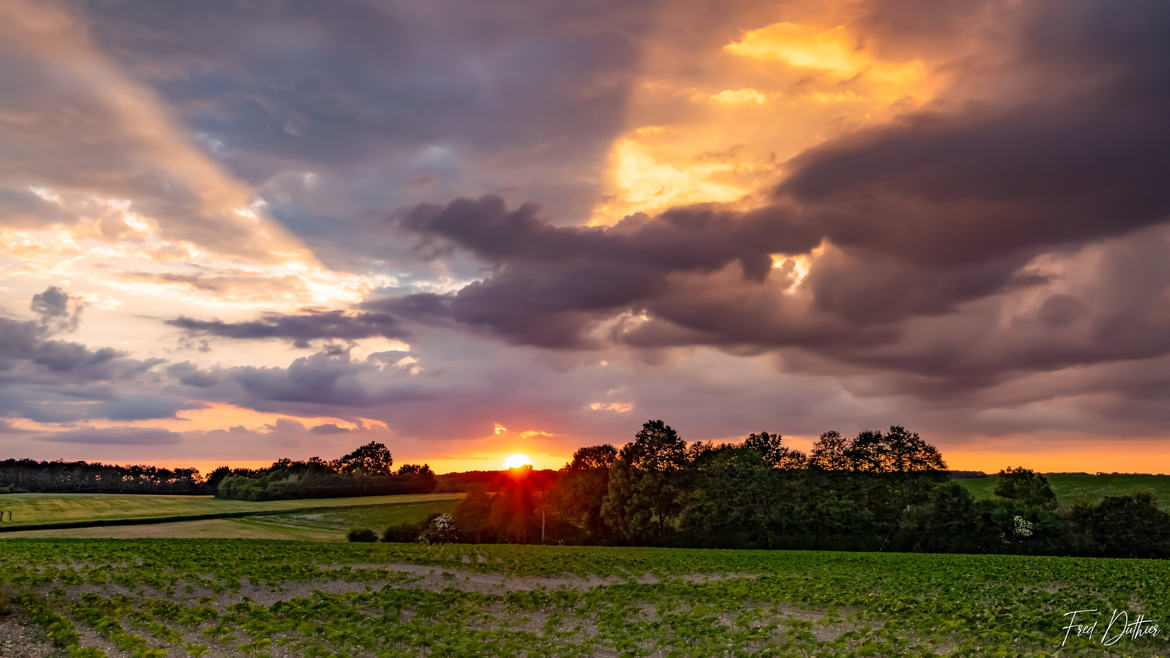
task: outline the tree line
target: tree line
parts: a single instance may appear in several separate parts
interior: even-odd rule
[[[917,434],[900,426],[846,437],[836,432],[823,433],[807,455],[784,445],[780,434],[754,433],[738,443],[685,443],[675,430],[658,419],[645,423],[632,442],[618,448],[608,444],[580,448],[554,481],[530,482],[523,470],[501,480],[493,491],[473,489],[449,515],[438,515],[421,524],[389,527],[382,535],[383,541],[444,541],[899,551],[1135,556],[1161,557],[1170,554],[1170,515],[1160,509],[1151,493],[1109,497],[1095,505],[1061,506],[1044,476],[1023,468],[1001,471],[992,500],[978,500],[948,475],[941,453]],[[350,538],[376,540],[373,531],[355,531]]]
[[[262,500],[418,493],[431,493],[437,486],[436,474],[425,464],[406,464],[393,471],[393,456],[383,443],[370,442],[335,460],[324,460],[316,456],[301,462],[282,457],[268,467],[252,469],[221,466],[203,478],[195,467],[170,469],[141,465],[124,466],[82,461],[40,461],[28,459],[8,459],[0,462],[0,493],[95,493],[210,494],[227,499]]]
[[[198,470],[191,468],[170,469],[144,465],[121,466],[81,461],[40,461],[29,459],[7,459],[0,462],[0,493],[150,493],[173,494],[205,494],[209,491]]]
[[[404,464],[394,471],[392,454],[384,444],[372,442],[358,448],[336,460],[327,461],[315,456],[306,461],[296,461],[286,458],[277,461],[267,468],[251,469],[221,467],[209,473],[206,486],[220,498],[256,501],[263,500],[419,493],[429,493],[435,490],[437,483],[435,474],[427,464]]]

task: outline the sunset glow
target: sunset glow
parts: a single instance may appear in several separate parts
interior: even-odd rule
[[[531,461],[525,454],[514,454],[507,457],[504,462],[504,468],[513,469],[532,465]]]
[[[626,443],[647,418],[668,421],[687,441],[736,440],[764,428],[806,443],[830,429],[846,435],[902,423],[937,445],[951,468],[993,470],[1010,465],[1066,470],[1169,471],[1170,312],[1170,196],[1158,173],[1170,170],[1163,44],[1137,28],[1158,18],[1102,21],[1103,7],[1007,2],[968,5],[861,0],[597,5],[586,20],[569,4],[450,5],[283,5],[265,13],[239,1],[137,12],[119,3],[0,1],[0,248],[0,453],[16,458],[242,464],[335,455],[374,441],[389,445],[396,465],[427,462],[437,470],[564,466],[579,446]]]

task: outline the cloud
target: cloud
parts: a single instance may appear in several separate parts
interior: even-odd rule
[[[11,183],[107,201],[131,200],[128,207],[155,220],[152,226],[168,239],[185,241],[221,252],[266,261],[277,251],[296,252],[296,248],[276,225],[257,222],[243,214],[252,199],[247,189],[189,143],[187,136],[152,94],[94,46],[90,25],[72,9],[47,3],[13,1],[0,8],[0,54],[2,87],[13,91],[1,98],[0,139],[22,157],[0,159],[0,174]]]
[[[354,430],[341,427],[334,423],[328,423],[311,427],[309,431],[314,434],[339,434],[348,433]]]
[[[168,320],[168,324],[181,328],[193,334],[208,335],[241,340],[256,340],[276,338],[290,340],[298,347],[308,347],[311,341],[321,339],[355,340],[374,337],[395,338],[405,338],[406,334],[393,316],[383,313],[365,313],[349,314],[338,311],[312,311],[294,315],[268,314],[256,320],[241,322],[225,322],[217,320],[200,320],[184,317]]]
[[[709,346],[737,355],[775,353],[794,373],[835,373],[862,399],[907,394],[928,408],[975,409],[983,391],[994,406],[1028,398],[1013,383],[1041,376],[1037,395],[1057,407],[1068,394],[1058,383],[1077,369],[1113,363],[1153,364],[1170,352],[1170,275],[1164,255],[1170,247],[1170,193],[1161,178],[1170,167],[1170,97],[1163,82],[1170,73],[1170,50],[1151,25],[1170,27],[1170,12],[1152,4],[1103,26],[1103,3],[1086,3],[1069,12],[1055,2],[1002,13],[1005,41],[992,50],[975,29],[963,39],[984,44],[985,62],[955,64],[953,85],[932,104],[892,121],[826,141],[791,160],[762,203],[681,207],[654,216],[634,215],[610,228],[565,227],[530,204],[509,209],[500,198],[460,199],[441,206],[419,206],[394,215],[397,228],[420,237],[420,254],[443,257],[451,248],[473,255],[491,267],[483,278],[449,294],[417,294],[371,302],[372,306],[433,327],[463,328],[512,343],[562,351],[635,348],[654,361],[664,348]],[[1114,383],[1084,384],[1076,394],[1134,399]],[[906,15],[893,15],[881,28],[886,35],[920,28]],[[799,256],[808,272],[772,267],[771,254]],[[951,19],[982,25],[984,7],[970,6]],[[1134,401],[1150,423],[1162,422]]]
[[[774,417],[789,434],[902,422],[930,431],[972,435],[1052,428],[1078,435],[1136,436],[1164,431],[1170,327],[1170,196],[1162,179],[1170,168],[1168,11],[1158,2],[924,3],[918,0],[873,0],[836,6],[772,5],[466,3],[444,0],[433,6],[264,7],[242,1],[181,11],[164,4],[128,14],[118,3],[12,5],[4,25],[0,137],[16,156],[0,162],[0,231],[22,268],[11,299],[34,299],[32,321],[0,317],[0,416],[13,428],[99,420],[138,425],[208,402],[312,418],[378,418],[397,441],[441,442],[489,437],[493,424],[610,440],[629,434],[632,413],[666,417],[695,437],[725,437]],[[324,442],[342,425],[314,419],[296,440]],[[287,229],[337,272],[313,270]],[[409,338],[409,351],[366,354],[372,344]],[[257,429],[249,457],[283,443]],[[230,451],[245,433],[225,432],[216,445]],[[81,328],[75,294],[91,301]],[[315,350],[300,359],[284,343]],[[671,207],[689,199],[727,201]]]
[[[41,327],[51,333],[65,332],[76,330],[80,322],[80,316],[84,305],[80,301],[57,286],[51,286],[41,293],[34,295],[30,306],[31,310],[39,315]]]
[[[125,427],[116,427],[112,428],[88,428],[54,433],[38,436],[38,440],[43,441],[80,444],[113,445],[135,445],[142,446],[165,445],[173,445],[179,443],[181,439],[180,435],[166,430],[145,428]]]

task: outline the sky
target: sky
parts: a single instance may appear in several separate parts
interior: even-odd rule
[[[951,468],[995,471],[1015,464],[1049,471],[1170,472],[1170,5],[1162,0],[856,0],[775,2],[472,0],[158,2],[0,0],[0,456],[197,466],[258,465],[280,458],[335,457],[371,440],[388,444],[398,463],[428,461],[438,472],[499,467],[510,453],[525,453],[540,467],[560,467],[579,445],[628,442],[646,419],[663,419],[688,440],[736,440],[753,431],[778,432],[804,450],[819,434],[905,425],[939,447]]]

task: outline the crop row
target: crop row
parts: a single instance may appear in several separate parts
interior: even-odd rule
[[[619,654],[736,655],[744,654],[873,655],[952,653],[960,655],[1048,655],[1060,648],[1066,611],[1125,609],[1158,620],[1170,618],[1168,564],[1161,561],[994,556],[461,545],[453,546],[321,544],[194,540],[86,542],[15,540],[2,543],[0,574],[19,611],[31,618],[60,650],[87,655],[201,655],[205,652],[262,655],[536,654],[583,655],[602,649]],[[1124,641],[1116,648],[1124,655],[1165,655],[1166,634]],[[459,574],[497,574],[508,587],[476,589]],[[1095,639],[1071,638],[1064,653],[1101,653]],[[379,566],[416,565],[408,574]]]

